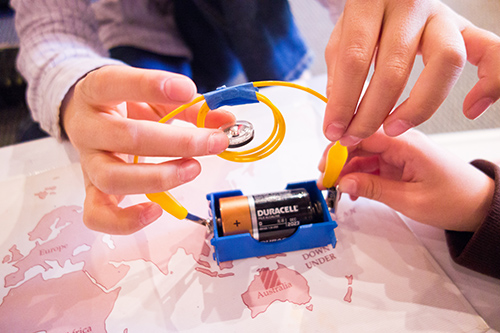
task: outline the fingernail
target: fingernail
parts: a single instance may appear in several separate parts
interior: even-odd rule
[[[410,122],[403,120],[396,120],[383,127],[385,128],[384,129],[384,130],[387,135],[392,137],[397,136],[401,134],[414,127]]]
[[[196,87],[194,83],[189,78],[185,77],[175,77],[167,79],[164,85],[164,90],[169,99],[173,101],[183,102],[187,102],[191,101],[194,96],[196,92]]]
[[[177,170],[177,175],[179,180],[184,183],[193,180],[200,173],[201,169],[199,163],[193,160],[186,160],[180,164]]]
[[[476,119],[482,114],[493,104],[493,100],[489,98],[483,98],[478,101],[465,112],[466,116],[470,119]]]
[[[342,137],[344,133],[346,128],[343,124],[335,122],[333,122],[328,125],[325,132],[325,135],[327,139],[333,142],[338,140]]]
[[[142,210],[139,220],[142,225],[146,226],[150,224],[159,218],[163,213],[163,209],[157,204],[151,203],[151,204]]]
[[[355,180],[347,178],[348,179],[343,178],[345,179],[341,179],[339,183],[339,191],[350,195],[356,195],[357,193],[357,183]]]
[[[229,141],[227,135],[222,132],[223,131],[218,131],[211,134],[208,140],[208,150],[210,154],[217,154],[221,153],[228,148]]]
[[[362,139],[358,137],[354,136],[347,136],[340,139],[340,144],[347,147],[348,146],[352,146],[358,144]]]

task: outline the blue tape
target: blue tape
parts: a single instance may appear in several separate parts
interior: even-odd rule
[[[209,92],[203,95],[208,106],[212,110],[216,109],[222,106],[230,106],[257,103],[259,102],[256,93],[258,90],[251,82],[242,84],[230,87],[223,86],[218,88],[214,91]]]

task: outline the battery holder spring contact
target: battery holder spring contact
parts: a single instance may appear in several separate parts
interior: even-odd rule
[[[337,210],[338,203],[340,199],[341,195],[341,194],[338,189],[338,185],[334,187],[328,188],[327,191],[326,202],[330,212],[335,213]]]

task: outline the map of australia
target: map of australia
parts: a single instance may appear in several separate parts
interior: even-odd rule
[[[306,304],[312,299],[309,293],[309,287],[306,280],[297,272],[290,269],[278,263],[278,267],[275,271],[268,268],[262,268],[251,283],[248,290],[242,296],[243,301],[251,311],[253,318],[259,314],[264,312],[272,303],[277,301],[286,302],[290,302],[301,305]]]

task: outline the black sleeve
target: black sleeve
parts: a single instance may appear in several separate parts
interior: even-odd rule
[[[500,278],[500,167],[488,161],[480,160],[476,160],[470,163],[483,172],[495,181],[495,188],[493,201],[487,216],[479,228],[476,232],[468,232],[446,231],[446,238],[450,254],[454,261],[458,264],[473,270],[496,278]]]

